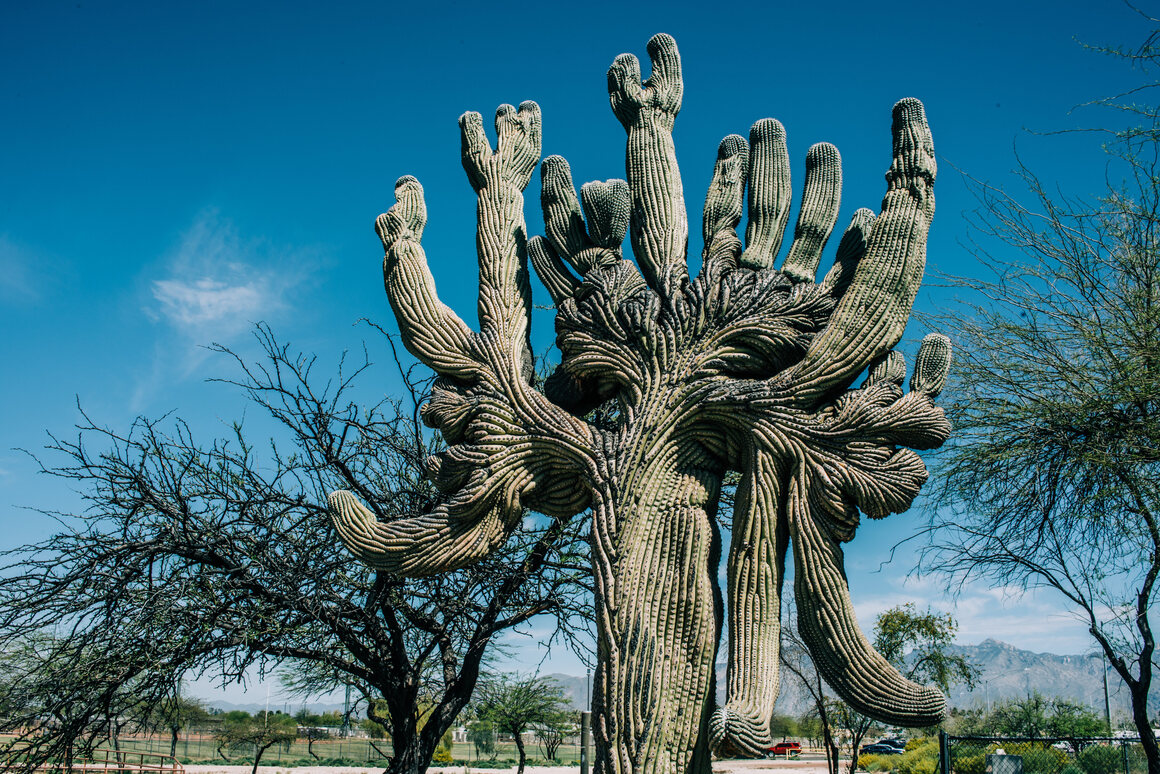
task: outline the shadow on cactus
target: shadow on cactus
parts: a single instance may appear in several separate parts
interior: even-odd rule
[[[901,339],[923,272],[935,172],[932,140],[921,103],[907,98],[893,108],[893,156],[880,215],[858,209],[841,239],[833,266],[816,282],[821,256],[839,211],[841,171],[839,151],[825,143],[809,149],[799,215],[781,268],[775,268],[791,210],[790,164],[783,127],[770,118],[721,141],[704,209],[702,270],[690,277],[686,254],[689,228],[672,135],[684,88],[674,39],[662,33],[648,42],[652,74],[643,84],[635,56],[618,56],[607,75],[612,110],[627,131],[627,180],[585,183],[577,194],[567,162],[556,155],[543,160],[541,198],[547,235],[526,239],[522,197],[541,154],[540,112],[533,101],[498,109],[494,150],[476,112],[461,117],[463,166],[478,196],[479,326],[475,332],[438,300],[421,244],[426,217],[422,188],[412,176],[397,181],[395,205],[378,219],[387,294],[408,350],[441,376],[423,416],[451,445],[428,465],[446,500],[424,517],[379,521],[348,492],[333,493],[330,507],[340,534],[355,556],[381,570],[412,576],[445,572],[480,559],[505,540],[526,507],[562,519],[590,510],[598,643],[594,706],[598,772],[708,772],[710,752],[752,755],[771,743],[768,724],[778,690],[779,608],[786,552],[793,547],[800,630],[830,685],[856,709],[888,723],[923,727],[939,720],[946,704],[938,690],[910,683],[873,650],[857,626],[844,574],[842,544],[852,538],[862,514],[878,519],[908,509],[928,473],[913,449],[935,449],[950,430],[934,400],[944,384],[950,360],[949,340],[934,334],[924,340],[906,393],[904,357],[893,349]],[[723,617],[715,570],[722,546],[714,523],[723,473],[731,468],[741,473],[728,556],[729,667],[726,705],[714,708],[713,668]],[[554,301],[561,363],[539,391],[533,387],[528,258]],[[615,402],[615,422],[597,427],[581,417],[605,402]],[[635,261],[621,254],[627,232]],[[736,231],[747,214],[744,244]]]

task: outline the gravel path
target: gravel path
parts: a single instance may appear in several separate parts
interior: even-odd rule
[[[726,760],[713,762],[713,774],[754,774],[761,772],[792,774],[826,774],[827,768],[824,760],[771,761],[767,760]],[[259,766],[258,774],[377,774],[383,770],[376,767],[359,766],[337,767],[297,767]],[[250,774],[252,766],[242,765],[191,765],[184,766],[186,774]],[[432,767],[427,771],[431,774],[515,774],[515,765],[508,769],[476,768],[459,766],[451,767]],[[530,766],[525,769],[525,774],[578,774],[579,765],[554,767]]]

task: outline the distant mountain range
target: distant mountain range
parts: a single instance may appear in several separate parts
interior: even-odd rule
[[[1034,692],[1050,697],[1066,698],[1089,706],[1102,715],[1103,711],[1103,661],[1098,657],[1031,652],[993,639],[988,639],[977,645],[953,646],[953,652],[966,657],[981,669],[981,678],[974,690],[969,692],[961,687],[953,688],[948,699],[951,705],[962,708],[982,707],[1006,699],[1022,697]],[[778,712],[797,716],[809,708],[809,701],[795,681],[784,676],[777,704]],[[558,681],[574,706],[578,708],[584,705],[588,692],[585,677],[553,674],[548,676]],[[1115,673],[1109,672],[1108,683],[1112,712],[1127,712],[1129,705],[1128,695]],[[726,666],[720,663],[717,668],[718,699],[723,701]],[[1160,687],[1157,688],[1153,701],[1160,699]]]
[[[1098,657],[1031,652],[993,639],[988,639],[977,645],[953,646],[952,651],[968,658],[981,669],[981,678],[974,690],[969,692],[960,687],[952,689],[949,699],[952,706],[963,708],[981,707],[1006,699],[1022,697],[1036,691],[1047,697],[1063,697],[1089,706],[1099,713],[1103,713],[1103,661]],[[809,707],[808,699],[794,681],[784,677],[776,708],[784,714],[799,715]],[[586,707],[591,691],[584,676],[547,674],[559,683],[574,708]],[[1112,712],[1127,712],[1128,695],[1115,673],[1109,673],[1108,682]],[[209,704],[224,711],[242,709],[251,712],[263,710],[264,702],[234,704],[213,700]],[[342,711],[342,704],[306,703],[306,707],[314,712]],[[717,668],[718,699],[723,701],[726,666],[720,663]],[[291,714],[301,708],[301,703],[288,706]],[[282,704],[271,704],[271,709],[286,709]],[[1160,700],[1160,686],[1151,700]]]

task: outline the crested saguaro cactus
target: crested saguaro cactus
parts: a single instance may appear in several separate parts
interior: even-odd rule
[[[950,430],[934,400],[944,383],[951,353],[945,336],[925,338],[906,393],[900,342],[923,272],[935,173],[932,140],[921,103],[907,98],[893,108],[893,154],[881,214],[858,209],[840,241],[834,266],[815,282],[821,255],[838,215],[841,179],[839,152],[827,143],[809,149],[800,211],[787,256],[775,269],[790,209],[790,167],[783,127],[769,118],[721,142],[704,209],[702,269],[692,278],[687,262],[688,221],[672,136],[683,90],[677,45],[665,34],[648,43],[653,73],[642,85],[637,58],[622,54],[607,73],[612,110],[627,131],[627,180],[585,183],[577,194],[565,159],[552,155],[540,167],[546,237],[526,239],[522,196],[540,157],[541,121],[536,103],[498,108],[494,151],[475,112],[461,117],[463,166],[478,196],[479,331],[473,331],[439,300],[420,243],[426,219],[422,188],[412,176],[397,181],[395,205],[378,219],[387,294],[408,350],[440,374],[423,416],[451,445],[430,461],[430,473],[447,497],[428,515],[380,522],[348,492],[333,493],[330,507],[341,538],[361,560],[384,571],[415,577],[452,570],[487,556],[517,527],[524,508],[563,518],[590,509],[598,639],[595,694],[597,766],[599,772],[708,772],[710,751],[755,752],[770,743],[769,721],[778,687],[779,612],[786,551],[793,547],[799,628],[830,685],[856,709],[890,723],[931,725],[945,710],[939,691],[910,683],[873,650],[857,626],[844,573],[842,544],[852,539],[862,513],[876,519],[907,509],[928,474],[914,450],[935,448]],[[720,550],[715,520],[723,473],[740,471],[728,558],[729,667],[726,705],[714,708],[714,662],[723,619],[716,573]],[[529,332],[529,258],[555,304],[561,363],[540,391],[534,388]],[[597,423],[584,419],[594,407],[612,401],[611,420]],[[745,245],[737,234],[748,194]],[[628,231],[635,263],[620,253]]]

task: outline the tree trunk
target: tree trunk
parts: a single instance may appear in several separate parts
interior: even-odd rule
[[[257,770],[259,765],[260,759],[273,743],[262,746],[255,744],[255,758],[251,774],[257,774]]]
[[[859,750],[862,741],[865,737],[868,728],[864,728],[851,734],[852,750],[848,768],[849,774],[854,774],[857,770],[859,758]]]
[[[607,480],[619,483],[596,491],[592,539],[597,607],[598,651],[593,700],[596,774],[709,774],[708,722],[713,703],[715,659],[720,628],[720,592],[715,578],[720,540],[707,504],[716,502],[721,478],[707,464],[699,468],[703,453],[693,444],[664,443],[646,433],[635,439],[617,439],[618,451]],[[662,416],[640,424],[671,432],[673,417]]]
[[[516,732],[514,738],[518,754],[518,767],[517,774],[524,774],[526,762],[526,753],[522,737],[522,733]]]
[[[834,742],[827,714],[823,706],[819,705],[819,715],[823,738],[822,740],[825,751],[830,774],[839,774],[839,770],[840,764],[838,747]],[[821,691],[820,676],[819,681],[818,690]],[[819,692],[819,696],[823,695]]]
[[[1131,686],[1130,694],[1132,705],[1132,715],[1148,765],[1148,774],[1160,774],[1160,748],[1148,718],[1147,711],[1147,687],[1142,683],[1138,682]]]
[[[840,766],[840,752],[829,731],[825,731],[823,743],[825,747],[828,768],[831,774],[839,774]]]
[[[170,757],[176,758],[176,750],[179,738],[179,728],[174,727],[170,729],[171,731],[171,744]]]
[[[424,774],[429,766],[435,750],[435,744],[430,739],[430,735],[425,727],[423,734],[416,728],[413,714],[400,715],[397,722],[395,712],[391,712],[391,738],[393,754],[384,774]]]

